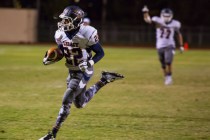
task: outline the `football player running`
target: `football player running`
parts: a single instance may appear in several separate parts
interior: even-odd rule
[[[159,56],[159,60],[161,64],[163,71],[165,79],[165,85],[169,85],[172,84],[173,80],[172,79],[172,68],[173,56],[175,52],[175,40],[174,38],[176,32],[178,44],[180,48],[180,52],[182,52],[184,51],[183,44],[183,40],[181,32],[180,33],[181,23],[178,21],[173,19],[173,12],[171,9],[167,8],[162,9],[159,18],[158,16],[150,17],[149,12],[149,8],[148,10],[147,6],[144,6],[142,10],[145,22],[151,24],[153,23],[155,25],[156,29],[156,48]]]
[[[70,109],[73,102],[77,108],[83,108],[93,97],[98,91],[101,88],[107,84],[116,80],[124,78],[121,74],[110,72],[102,72],[101,79],[88,89],[86,91],[86,86],[93,74],[93,65],[102,59],[104,55],[104,51],[99,42],[97,31],[94,27],[87,25],[82,24],[85,14],[83,10],[77,6],[67,6],[64,10],[60,15],[61,20],[58,24],[58,29],[55,33],[55,39],[58,45],[58,48],[61,49],[66,59],[66,66],[69,70],[69,74],[67,78],[67,88],[64,94],[61,107],[55,124],[50,132],[38,140],[55,140],[56,135],[62,124],[70,113]],[[47,65],[55,63],[49,59],[46,55],[42,62]],[[91,52],[94,52],[94,55],[92,56]]]

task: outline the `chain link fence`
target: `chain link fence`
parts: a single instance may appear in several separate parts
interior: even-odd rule
[[[101,43],[105,44],[114,45],[136,45],[134,46],[145,44],[151,45],[155,45],[156,38],[155,34],[155,30],[156,29],[151,26],[147,25],[128,25],[130,26],[111,24],[107,24],[103,26],[96,26],[101,24],[95,24],[94,27],[98,29],[98,31],[100,38]],[[184,42],[186,42],[190,45],[196,47],[209,47],[210,49],[210,27],[201,27],[203,26],[197,27],[189,27],[183,26],[181,31],[182,31]],[[54,32],[55,32],[57,28],[56,24],[48,23],[43,24],[39,25],[38,40],[40,42],[54,42]]]

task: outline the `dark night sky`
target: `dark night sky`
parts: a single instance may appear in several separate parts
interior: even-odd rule
[[[106,23],[125,24],[125,25],[132,24],[144,24],[141,12],[141,8],[146,4],[150,9],[150,13],[153,17],[153,15],[158,15],[161,9],[166,7],[171,8],[174,12],[174,17],[182,22],[186,26],[210,26],[210,19],[209,15],[210,11],[210,0],[107,0],[106,11],[107,12],[106,17]],[[40,20],[45,20],[50,22],[53,16],[61,12],[65,6],[72,4],[80,6],[85,11],[88,13],[88,17],[90,17],[93,22],[100,22],[102,18],[102,0],[81,0],[77,3],[73,0],[40,0]],[[0,7],[15,7],[15,2],[20,4],[24,8],[37,8],[36,2],[39,0],[4,0],[0,2]]]
[[[159,15],[161,9],[166,7],[171,8],[174,12],[174,18],[175,18],[181,21],[184,25],[189,26],[210,26],[210,19],[209,15],[210,11],[210,0],[107,0],[107,4],[106,8],[107,14],[106,21],[109,22],[113,22],[123,24],[135,24],[144,23],[142,17],[141,11],[142,7],[146,4],[150,9],[150,14],[153,15]],[[102,0],[80,0],[80,3],[75,3],[84,9],[85,9],[91,18],[95,20],[100,20],[101,18]],[[74,3],[73,0],[71,0],[70,3]]]

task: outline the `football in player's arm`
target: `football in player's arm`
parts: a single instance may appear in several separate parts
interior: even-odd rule
[[[60,15],[61,20],[58,24],[58,29],[55,33],[55,40],[58,45],[58,48],[51,48],[47,51],[45,56],[43,60],[44,65],[49,65],[59,61],[63,58],[67,59],[65,65],[68,69],[69,73],[67,79],[67,88],[64,94],[61,107],[56,120],[55,124],[50,132],[38,140],[55,140],[57,134],[62,124],[70,113],[70,109],[73,103],[77,108],[83,108],[94,96],[102,87],[113,81],[124,78],[124,76],[120,74],[112,72],[102,72],[101,78],[94,85],[87,89],[86,90],[86,86],[89,81],[93,75],[93,66],[98,62],[104,57],[104,51],[101,45],[100,45],[97,31],[94,27],[90,26],[83,25],[83,19],[85,15],[83,10],[77,6],[67,6],[64,10]],[[93,56],[92,51],[94,54]]]
[[[154,24],[156,29],[156,48],[158,52],[159,58],[164,75],[165,79],[164,83],[166,84],[164,85],[168,85],[172,84],[172,66],[173,58],[175,51],[175,45],[176,47],[175,40],[175,35],[177,35],[177,39],[180,51],[181,52],[185,51],[184,50],[183,45],[183,38],[181,32],[180,33],[181,23],[177,20],[173,19],[173,12],[171,9],[167,8],[162,9],[160,15],[161,16],[156,16],[152,17],[150,16],[148,7],[146,6],[145,5],[142,9],[144,21],[149,24]]]

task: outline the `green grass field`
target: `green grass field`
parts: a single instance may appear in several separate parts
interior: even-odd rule
[[[57,137],[58,140],[210,140],[210,50],[190,50],[182,54],[175,54],[173,72],[174,84],[170,86],[164,86],[162,73],[155,49],[135,48],[118,48],[104,47],[106,55],[102,61],[95,65],[95,74],[88,85],[89,87],[96,82],[100,77],[101,70],[115,71],[125,75],[125,79],[108,85],[99,92],[85,108],[81,109],[77,109],[73,106],[71,110],[71,114],[62,127]],[[23,45],[0,45],[0,140],[36,140],[45,134],[53,125],[56,119],[61,103],[62,97],[66,87],[66,83],[67,70],[64,65],[64,60],[49,66],[43,66],[42,61],[45,52],[51,45],[35,45],[31,46]]]

